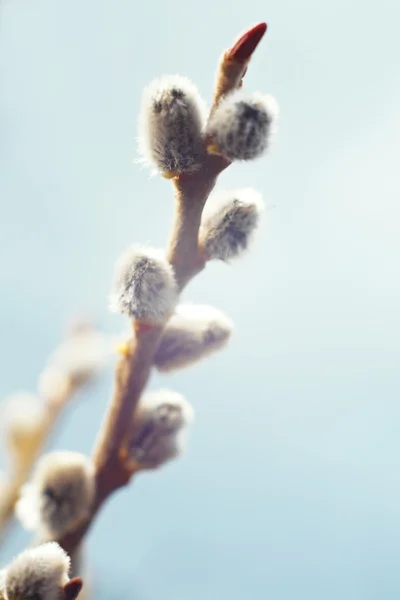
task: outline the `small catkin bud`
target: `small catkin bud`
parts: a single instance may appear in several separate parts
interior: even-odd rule
[[[263,202],[260,194],[253,189],[249,188],[235,191],[230,191],[212,196],[208,202],[203,213],[199,236],[199,243],[201,250],[207,259],[216,259],[228,261],[239,256],[249,247],[254,233],[260,222],[263,211]]]
[[[117,260],[114,283],[110,296],[110,309],[114,312],[123,313],[134,319],[151,323],[162,322],[174,309],[177,298],[177,288],[172,268],[161,252],[154,249],[132,246]]]
[[[196,305],[179,305],[175,313],[168,322],[164,330],[161,341],[154,358],[154,365],[161,371],[166,372],[181,368],[196,362],[212,354],[226,345],[232,332],[233,324],[222,312],[210,306]]]
[[[39,377],[37,386],[38,392],[41,398],[51,405],[60,404],[67,398],[71,390],[71,378],[62,370],[56,366],[48,365],[41,373]]]
[[[158,467],[178,456],[183,450],[183,441],[184,430],[193,418],[193,410],[189,403],[178,393],[168,390],[159,390],[145,395],[139,404],[133,417],[132,432],[127,444],[128,459],[132,464],[134,468],[145,469],[150,469]]]
[[[69,385],[81,385],[94,376],[105,367],[110,350],[110,345],[106,336],[89,325],[82,326],[73,329],[69,335],[55,350],[49,358],[48,367],[39,381],[39,390],[46,400],[57,402],[57,398],[68,392]]]
[[[144,92],[139,123],[140,135],[139,148],[143,157],[143,161],[152,164],[167,177],[194,171],[199,167],[201,158],[204,153],[204,142],[202,133],[205,121],[205,107],[195,85],[185,77],[177,76],[165,76],[156,80],[147,87]]]
[[[272,136],[275,131],[279,110],[276,100],[271,96],[257,93],[249,94],[239,89],[223,98],[211,116],[208,124],[206,133],[208,143],[207,147],[209,152],[224,155],[229,161],[240,160],[249,160],[257,158],[264,154],[269,147]]]
[[[53,452],[42,457],[39,461],[33,474],[32,480],[22,488],[21,496],[16,506],[16,514],[26,529],[37,530],[43,534],[52,537],[60,536],[72,529],[86,517],[92,505],[95,490],[94,481],[94,472],[91,460],[79,453],[73,452]]]
[[[48,422],[48,411],[44,402],[39,398],[27,392],[16,392],[5,399],[2,408],[0,418],[1,425],[10,451],[17,462],[22,463],[26,460],[30,460],[31,454],[36,451]]]
[[[70,559],[58,544],[54,542],[50,542],[32,549],[28,549],[17,556],[2,572],[2,592],[6,600],[61,600],[63,596],[63,589],[69,580],[68,574],[70,566]]]

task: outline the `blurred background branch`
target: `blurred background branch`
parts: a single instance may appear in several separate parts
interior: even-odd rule
[[[21,489],[27,481],[33,466],[53,434],[63,412],[78,391],[85,388],[105,366],[109,350],[106,337],[89,324],[84,322],[77,322],[70,327],[66,337],[51,355],[38,380],[38,395],[22,392],[17,392],[4,399],[2,404],[1,423],[8,453],[9,469],[2,482],[0,508],[0,540],[3,541],[9,530]]]

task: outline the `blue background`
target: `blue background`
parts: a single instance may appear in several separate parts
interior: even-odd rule
[[[263,192],[267,208],[265,223],[252,252],[236,266],[212,265],[187,289],[186,299],[219,306],[235,321],[236,331],[229,350],[175,376],[153,378],[151,385],[169,386],[186,395],[197,411],[186,457],[158,472],[144,475],[107,504],[87,543],[98,598],[126,597],[147,600],[204,600],[266,598],[277,600],[391,600],[399,597],[400,514],[399,285],[400,224],[398,159],[400,150],[399,4],[394,1],[296,0],[229,2],[151,2],[76,0],[3,0],[0,5],[0,332],[1,395],[22,388],[35,389],[37,375],[73,312],[85,310],[109,333],[120,333],[125,320],[107,313],[107,297],[115,258],[132,241],[164,245],[172,219],[172,189],[163,179],[151,178],[136,166],[136,122],[142,87],[159,74],[180,72],[195,80],[209,101],[218,56],[244,28],[264,18],[271,26],[246,76],[246,88],[273,93],[281,105],[280,132],[274,150],[266,160],[232,167],[221,177],[221,187],[253,186]],[[90,451],[112,387],[112,369],[86,397],[79,398],[60,425],[55,447]],[[15,535],[1,555],[3,560],[24,546],[21,534]]]

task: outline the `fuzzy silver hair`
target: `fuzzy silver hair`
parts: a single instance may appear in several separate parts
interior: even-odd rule
[[[179,305],[175,313],[168,322],[164,330],[160,344],[154,358],[154,364],[159,371],[166,372],[181,368],[194,363],[212,354],[226,345],[233,330],[233,324],[222,312],[210,306],[196,305]]]
[[[242,90],[238,90],[223,98],[211,116],[206,131],[210,151],[220,153],[230,161],[239,160],[249,160],[257,158],[264,154],[269,147],[272,135],[275,131],[279,110],[276,100],[271,96],[257,93],[249,94]]]
[[[204,142],[202,133],[204,128],[206,111],[204,103],[195,85],[185,77],[177,75],[173,76],[165,76],[152,82],[144,91],[142,106],[139,122],[139,149],[143,157],[143,161],[154,165],[157,170],[163,173],[184,173],[196,170],[204,153]]]
[[[93,466],[89,458],[77,452],[53,452],[42,457],[38,463],[30,483],[23,487],[21,497],[16,506],[16,514],[27,529],[36,529],[44,534],[52,537],[62,535],[73,528],[87,516],[92,504],[95,490]]]
[[[178,393],[168,390],[159,390],[145,395],[134,414],[132,426],[132,435],[128,443],[129,458],[136,464],[144,468],[156,468],[178,456],[182,450],[183,434],[186,426],[192,421],[193,411],[188,402]]]
[[[13,560],[3,573],[2,586],[6,600],[61,600],[63,588],[68,581],[68,573],[70,566],[70,559],[58,544],[53,541],[34,548],[24,551]]]
[[[237,257],[247,249],[260,222],[263,211],[263,202],[260,194],[253,189],[249,188],[240,190],[221,193],[211,197],[204,210],[199,236],[199,245],[207,258],[228,261]]]
[[[144,248],[136,246],[132,246],[121,256],[116,265],[115,278],[110,297],[110,309],[114,312],[120,312],[138,320],[153,322],[161,322],[173,311],[177,298],[177,288],[172,268],[164,256],[158,251],[151,248]]]

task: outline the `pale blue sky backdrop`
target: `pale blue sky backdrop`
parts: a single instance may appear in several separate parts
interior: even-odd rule
[[[107,592],[96,597],[147,600],[396,600],[400,594],[400,387],[399,364],[400,141],[399,4],[394,0],[314,0],[163,2],[72,0],[3,0],[0,5],[0,322],[1,396],[20,388],[33,389],[39,372],[72,312],[89,311],[109,333],[119,333],[125,321],[107,312],[107,297],[115,257],[132,241],[164,245],[172,219],[172,186],[136,167],[136,119],[143,86],[159,74],[180,72],[195,80],[209,101],[218,56],[244,28],[265,19],[270,26],[246,76],[246,88],[275,94],[281,106],[280,133],[269,158],[229,169],[220,180],[220,187],[254,186],[262,192],[269,211],[252,252],[236,266],[212,265],[187,289],[186,298],[220,307],[235,321],[236,329],[230,349],[202,364],[170,377],[155,377],[151,385],[170,386],[186,395],[197,410],[186,457],[156,473],[144,475],[106,505],[87,544],[96,582]],[[86,399],[78,400],[59,428],[55,446],[89,452],[112,386],[111,370]],[[1,559],[22,548],[22,536],[13,539]]]

